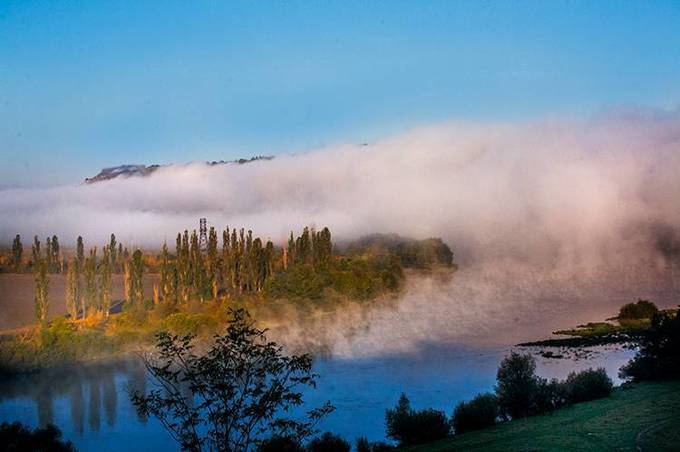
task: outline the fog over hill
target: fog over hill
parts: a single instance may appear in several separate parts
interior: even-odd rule
[[[461,270],[449,283],[411,282],[397,310],[381,310],[369,315],[349,311],[319,324],[319,332],[343,334],[329,339],[341,354],[402,347],[401,340],[446,339],[509,330],[520,340],[532,339],[527,328],[538,325],[572,326],[562,315],[594,321],[636,297],[650,297],[663,306],[679,304],[680,290],[676,282],[680,273],[680,115],[676,113],[637,112],[597,117],[588,121],[564,120],[505,123],[454,122],[419,128],[366,146],[348,145],[240,165],[181,164],[161,166],[143,177],[117,177],[96,183],[36,189],[9,189],[0,191],[0,238],[7,244],[16,233],[21,233],[27,247],[33,235],[58,234],[61,244],[71,244],[80,233],[89,245],[105,243],[112,231],[126,244],[158,247],[165,238],[172,246],[177,231],[196,227],[199,216],[218,227],[232,226],[252,228],[255,234],[282,243],[290,231],[306,225],[329,226],[336,241],[350,240],[372,232],[393,232],[416,238],[440,236],[452,247]],[[523,328],[507,328],[511,319]],[[352,328],[355,334],[349,340],[343,335]],[[338,328],[344,319],[351,328]]]
[[[328,225],[339,239],[351,239],[371,232],[396,232],[414,237],[441,236],[464,258],[483,257],[522,259],[577,265],[660,246],[669,254],[678,253],[677,240],[680,223],[680,115],[639,113],[596,118],[589,121],[548,121],[514,124],[449,123],[416,129],[366,146],[348,145],[292,156],[256,160],[246,165],[209,164],[205,163],[144,167],[145,177],[95,177],[98,183],[47,188],[14,188],[0,191],[0,239],[6,242],[19,232],[28,240],[34,235],[58,234],[66,245],[80,233],[90,242],[103,242],[111,232],[136,245],[157,246],[164,239],[172,240],[176,231],[195,227],[199,217],[207,217],[210,224],[252,227],[255,232],[281,241],[289,231],[307,224]]]

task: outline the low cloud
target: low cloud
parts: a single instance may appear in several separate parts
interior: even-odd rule
[[[82,234],[88,244],[104,243],[112,231],[126,244],[158,248],[164,239],[173,244],[176,231],[195,228],[200,216],[220,229],[226,226],[246,227],[281,244],[289,232],[305,225],[329,226],[336,241],[346,241],[371,232],[394,232],[418,238],[440,236],[452,246],[462,270],[449,283],[412,282],[395,308],[371,311],[348,311],[329,320],[336,325],[356,325],[352,331],[316,322],[327,338],[337,353],[351,355],[357,352],[401,347],[400,337],[411,337],[411,345],[428,338],[457,339],[495,332],[503,324],[513,332],[507,340],[521,339],[516,332],[531,331],[530,326],[545,321],[541,331],[567,322],[555,316],[586,317],[575,313],[579,309],[604,316],[621,303],[640,296],[650,296],[663,305],[677,304],[678,291],[674,282],[680,250],[680,114],[637,112],[599,117],[585,121],[563,120],[495,124],[455,122],[420,128],[365,146],[350,145],[241,165],[211,166],[203,164],[169,165],[149,176],[43,189],[9,189],[0,191],[0,239],[7,243],[19,232],[28,244],[33,235],[57,234],[67,246]]]
[[[634,250],[658,230],[671,237],[680,223],[680,115],[643,113],[604,117],[588,121],[561,121],[508,124],[449,123],[417,129],[367,146],[343,146],[243,165],[209,166],[201,163],[167,166],[146,177],[133,177],[92,184],[35,189],[8,189],[0,191],[0,239],[7,242],[18,232],[28,240],[33,235],[58,234],[64,243],[72,243],[80,233],[90,242],[104,242],[111,232],[136,246],[157,247],[164,239],[173,240],[176,231],[194,228],[200,216],[220,228],[229,225],[250,228],[257,234],[281,241],[289,232],[308,224],[328,225],[338,239],[351,239],[367,233],[392,231],[417,237],[440,236],[449,242],[463,259],[504,258],[582,265]]]

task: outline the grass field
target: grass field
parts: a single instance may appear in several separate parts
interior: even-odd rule
[[[557,451],[568,450],[601,451],[615,450],[630,451],[663,451],[680,450],[680,381],[657,383],[639,383],[624,389],[617,389],[610,398],[578,404],[551,414],[514,421],[411,449],[413,451],[425,452],[466,450],[503,451]]]

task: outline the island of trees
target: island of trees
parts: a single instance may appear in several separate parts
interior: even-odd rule
[[[5,337],[0,343],[0,366],[6,371],[27,370],[109,354],[132,346],[150,342],[158,331],[210,335],[226,324],[226,309],[242,307],[261,314],[274,305],[293,305],[302,310],[321,308],[339,309],[343,302],[363,303],[377,298],[394,296],[403,284],[405,269],[455,268],[451,249],[439,239],[412,240],[393,235],[374,235],[350,244],[342,250],[334,246],[330,230],[325,227],[320,230],[306,227],[296,236],[292,231],[285,245],[277,246],[270,240],[254,237],[251,230],[227,228],[220,233],[212,226],[203,237],[195,230],[178,233],[173,247],[164,242],[158,253],[124,246],[113,233],[105,246],[86,248],[84,239],[79,236],[73,248],[65,250],[56,235],[41,240],[34,236],[29,256],[18,234],[0,263],[2,272],[31,272],[33,276],[36,326]],[[50,296],[50,278],[61,273],[65,281],[63,300]],[[49,317],[51,303],[62,303],[67,316]],[[123,296],[114,300],[114,280],[123,286]]]

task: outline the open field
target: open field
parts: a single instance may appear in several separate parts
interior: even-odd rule
[[[33,324],[35,317],[34,312],[34,283],[32,274],[17,274],[7,273],[0,275],[0,331],[24,327]],[[50,304],[49,315],[51,317],[66,314],[65,301],[65,274],[54,274],[50,276],[49,296]],[[115,274],[112,277],[112,300],[123,299],[123,275]],[[145,297],[150,298],[153,292],[153,284],[158,282],[158,275],[150,274],[143,277]]]
[[[680,449],[680,380],[660,383],[639,383],[624,389],[618,389],[609,398],[574,405],[550,415],[538,416],[502,424],[480,431],[472,432],[416,448],[411,450],[426,452],[465,450],[508,451],[593,450],[623,450],[660,451]]]

